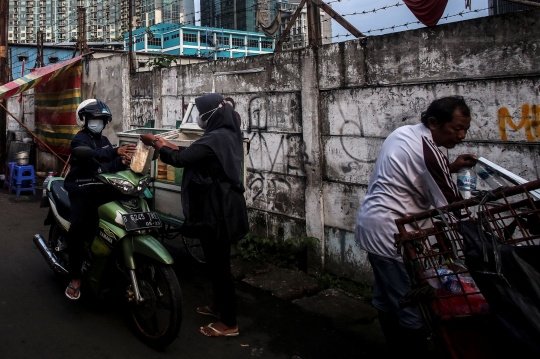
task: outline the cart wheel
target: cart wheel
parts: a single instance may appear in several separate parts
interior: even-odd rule
[[[198,263],[205,264],[205,259],[203,249],[200,240],[196,238],[189,238],[182,235],[182,240],[185,246],[185,247],[194,260],[198,262]]]

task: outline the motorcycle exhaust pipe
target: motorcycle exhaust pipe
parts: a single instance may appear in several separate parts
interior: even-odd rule
[[[35,234],[33,238],[34,243],[49,265],[56,273],[63,275],[67,275],[69,272],[57,261],[56,257],[47,246],[44,240],[40,234]]]

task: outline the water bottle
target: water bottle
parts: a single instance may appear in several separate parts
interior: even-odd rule
[[[460,170],[457,174],[457,186],[463,198],[464,199],[468,199],[472,197],[472,191],[476,189],[477,178],[476,174],[471,167],[465,167]]]
[[[47,176],[44,181],[42,187],[43,190],[42,197],[46,197],[47,185],[50,180],[54,175],[54,172],[48,172]]]
[[[494,190],[507,186],[506,182],[491,168],[477,161],[477,164],[473,167],[473,171],[489,186]]]

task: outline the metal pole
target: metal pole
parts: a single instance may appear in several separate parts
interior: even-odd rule
[[[357,29],[340,15],[333,10],[332,8],[322,1],[320,0],[312,0],[314,4],[318,6],[335,20],[353,35],[358,38],[360,37],[364,37],[364,35]]]
[[[132,15],[133,7],[132,0],[128,0],[128,16],[129,38],[128,42],[129,48],[129,71],[131,75],[134,71],[133,60],[133,42],[132,25],[133,13]]]
[[[9,69],[7,56],[8,52],[8,34],[9,0],[0,0],[0,85],[7,83],[9,77],[8,73]],[[7,115],[5,111],[0,111],[0,173],[5,173],[7,138],[6,134],[7,128]],[[7,107],[7,100],[3,98],[1,102],[4,107]]]
[[[315,3],[310,0],[308,0],[307,6],[308,16],[308,26],[309,46],[318,46],[322,45],[322,39],[321,28],[319,7]]]

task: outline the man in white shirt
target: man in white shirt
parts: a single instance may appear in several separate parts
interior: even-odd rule
[[[410,281],[401,257],[394,246],[394,234],[397,230],[394,220],[401,217],[427,210],[432,206],[439,207],[463,199],[452,179],[451,174],[465,167],[474,165],[476,157],[469,154],[460,155],[451,165],[438,147],[453,148],[465,138],[470,125],[470,110],[461,97],[454,96],[436,99],[421,116],[422,124],[400,127],[390,134],[383,144],[363,202],[357,216],[355,238],[360,247],[367,251],[374,273],[375,280],[373,304],[379,311],[379,320],[387,341],[399,350],[404,349],[403,344],[410,348],[415,348],[411,341],[424,342],[426,337],[421,316],[416,308],[399,308],[398,302],[411,288]]]

